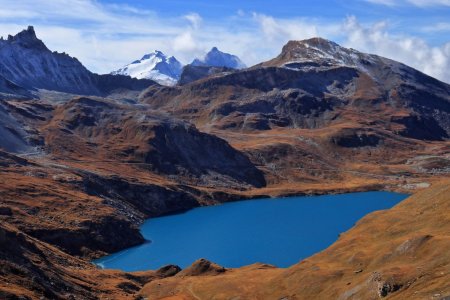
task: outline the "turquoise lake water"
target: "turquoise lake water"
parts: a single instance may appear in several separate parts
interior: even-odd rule
[[[271,264],[281,267],[287,267],[326,248],[337,240],[339,234],[351,228],[360,218],[373,211],[390,208],[409,195],[386,192],[365,192],[336,195],[279,198],[239,201],[216,206],[197,208],[184,213],[146,220],[140,231],[149,242],[102,258],[95,261],[100,267],[128,271],[135,271],[155,269],[168,264],[175,264],[185,268],[200,258],[205,258],[225,267],[238,267],[258,262]]]

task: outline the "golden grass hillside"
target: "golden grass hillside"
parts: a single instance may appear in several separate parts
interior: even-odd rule
[[[184,276],[180,274],[173,277],[148,283],[141,291],[141,295],[149,299],[342,299],[447,299],[450,294],[450,252],[444,249],[450,249],[450,180],[446,180],[415,194],[391,209],[372,213],[363,218],[351,229],[340,236],[339,240],[327,249],[287,269],[283,269],[261,264],[257,264],[212,275],[196,276]]]

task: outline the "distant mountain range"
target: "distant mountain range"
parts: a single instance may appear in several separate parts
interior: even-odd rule
[[[183,66],[174,56],[168,57],[160,51],[156,50],[153,52],[145,55],[139,60],[137,60],[115,71],[111,72],[112,75],[127,75],[134,78],[141,79],[150,79],[155,81],[162,85],[172,86],[178,83],[183,71]],[[245,65],[237,56],[220,51],[217,47],[213,47],[204,57],[194,59],[191,64],[186,65],[189,66],[198,66],[212,68],[215,70],[218,68],[239,69],[245,68]],[[211,70],[201,73],[205,75],[211,74]]]
[[[75,58],[65,53],[51,52],[41,40],[37,38],[33,26],[29,27],[14,36],[9,35],[7,39],[0,39],[0,91],[7,93],[29,95],[31,89],[40,89],[58,91],[77,94],[102,95],[115,88],[122,88],[133,89],[140,86],[140,84],[148,85],[152,84],[149,80],[168,86],[172,86],[178,83],[183,71],[183,65],[173,56],[168,57],[160,51],[156,50],[129,64],[107,75],[94,74],[87,69]],[[205,72],[201,72],[202,77],[217,72],[220,68],[233,69],[240,69],[246,66],[237,56],[222,52],[214,46],[204,57],[194,59],[190,65],[213,68]],[[110,75],[128,76],[137,79],[143,79],[148,81],[139,82],[135,80],[119,79]],[[195,79],[199,79],[197,71]]]
[[[116,89],[141,89],[155,83],[153,81],[147,80],[140,81],[124,76],[99,75],[91,72],[82,65],[76,58],[72,57],[65,53],[51,52],[41,40],[37,38],[33,27],[31,26],[14,36],[9,35],[7,39],[0,39],[0,93],[9,94],[20,94],[25,96],[29,96],[31,92],[41,89],[75,94],[96,95],[105,95]]]

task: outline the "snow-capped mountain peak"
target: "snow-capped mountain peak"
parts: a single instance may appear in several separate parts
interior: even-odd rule
[[[213,47],[203,58],[198,58],[193,60],[192,65],[195,66],[205,66],[220,67],[224,67],[236,69],[241,69],[247,67],[237,56],[227,53],[220,51],[217,47]]]
[[[155,58],[160,58],[162,60],[167,59],[166,55],[162,52],[158,50],[154,50],[154,51],[148,54],[146,54],[139,60],[138,60],[134,62],[139,62],[141,61],[150,59]]]
[[[132,62],[116,71],[114,71],[110,74],[117,75],[117,74],[126,75],[139,79],[151,79],[163,85],[172,85],[176,84],[180,76],[182,69],[182,65],[174,56],[168,57],[162,52],[158,50],[153,51],[153,52],[146,54],[140,59]]]

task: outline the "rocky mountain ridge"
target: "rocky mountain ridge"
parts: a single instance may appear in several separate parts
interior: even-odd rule
[[[186,117],[198,124],[208,123],[218,129],[241,130],[268,130],[276,128],[319,128],[341,122],[351,112],[370,115],[374,110],[392,112],[387,115],[373,114],[373,122],[389,124],[390,128],[405,128],[398,131],[401,135],[420,139],[439,140],[448,138],[450,133],[450,86],[406,66],[391,60],[341,47],[334,43],[321,39],[312,39],[307,41],[289,42],[277,58],[244,70],[213,75],[208,78],[192,82],[187,85],[158,92],[158,88],[151,87],[142,96],[141,100],[156,108],[172,107],[174,103],[178,103],[173,113],[182,118]]]
[[[76,94],[91,95],[106,95],[115,89],[128,89],[132,90],[139,89],[155,84],[153,81],[147,80],[140,81],[122,76],[111,78],[111,75],[98,75],[93,73],[88,70],[75,58],[69,56],[69,54],[53,52],[48,49],[42,41],[37,38],[33,27],[31,26],[14,36],[10,36],[5,40],[0,40],[0,78],[3,82],[0,86],[5,86],[0,92],[11,94],[11,89],[16,90],[20,89],[25,90],[29,93],[38,89],[43,89]]]

